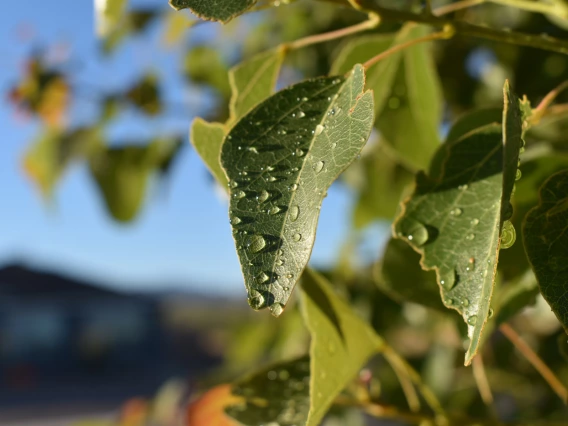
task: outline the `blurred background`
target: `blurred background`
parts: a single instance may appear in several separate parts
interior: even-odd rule
[[[226,25],[198,22],[189,13],[172,11],[165,0],[131,0],[115,21],[105,23],[96,18],[97,2],[31,0],[7,4],[0,16],[0,201],[0,425],[111,425],[120,417],[123,425],[139,425],[138,419],[151,417],[154,425],[174,425],[180,404],[192,391],[244,371],[254,363],[305,353],[307,338],[296,310],[279,323],[263,314],[263,322],[249,309],[231,234],[224,192],[216,184],[188,142],[189,125],[194,117],[225,121],[230,90],[226,71],[240,60],[283,42],[359,23],[361,15],[332,5],[303,0],[249,14]],[[446,353],[427,335],[424,342],[410,330],[426,318],[422,307],[399,304],[372,285],[370,300],[368,283],[352,271],[369,269],[377,260],[390,234],[390,214],[373,202],[373,183],[364,177],[374,166],[375,150],[369,150],[330,190],[322,211],[311,263],[348,283],[348,294],[372,316],[376,329],[386,329],[407,355],[426,365],[432,350],[445,354],[447,362],[455,362],[455,351]],[[435,57],[445,97],[443,133],[454,118],[476,106],[500,106],[504,78],[535,102],[568,76],[568,56],[457,37],[436,46]],[[567,22],[553,22],[544,16],[491,5],[461,13],[460,18],[503,28],[568,38]],[[327,73],[341,42],[334,42],[290,53],[277,86],[284,87],[303,78]],[[547,316],[536,334],[555,343],[559,326]],[[395,8],[413,8],[420,1],[379,1]],[[394,32],[401,24],[387,22],[377,31]],[[561,137],[563,130],[553,128],[546,136]],[[398,195],[391,202],[395,211]]]

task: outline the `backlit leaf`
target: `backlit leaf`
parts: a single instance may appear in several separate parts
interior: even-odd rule
[[[210,0],[170,0],[170,5],[177,10],[188,8],[196,15],[203,19],[219,21],[226,23],[234,17],[243,13],[254,5],[257,0],[218,0],[214,1]]]
[[[120,24],[125,15],[128,2],[128,0],[95,0],[96,24],[96,29],[99,36],[105,37],[117,28]]]
[[[523,235],[526,252],[540,287],[543,297],[547,301],[567,332],[568,332],[568,170],[564,170],[551,176],[540,189],[540,200],[538,205],[527,214],[523,230]]]
[[[510,199],[516,175],[518,157],[521,146],[521,116],[518,100],[509,90],[507,83],[504,90],[505,100],[502,126],[489,125],[466,134],[446,147],[447,155],[438,177],[428,176],[421,172],[417,175],[415,192],[403,205],[402,213],[393,226],[395,235],[408,241],[412,247],[422,255],[421,264],[424,269],[436,271],[445,306],[458,310],[468,325],[468,334],[471,340],[466,356],[466,366],[470,363],[478,348],[484,326],[489,316],[490,304],[501,241],[500,235],[505,221],[510,215]]]
[[[219,123],[209,123],[200,118],[196,118],[192,124],[190,132],[190,140],[195,149],[217,181],[223,188],[227,188],[227,179],[224,172],[221,167],[219,158],[224,137],[225,137],[225,128],[223,124]]]
[[[257,371],[250,376],[235,383],[232,389],[233,396],[241,397],[241,401],[227,408],[226,412],[243,425],[252,426],[277,424],[282,426],[305,425],[309,407],[309,399],[310,363],[308,357],[303,357],[296,360],[285,362]]]
[[[373,354],[381,350],[384,343],[368,324],[356,315],[348,304],[337,295],[327,280],[320,274],[308,268],[302,276],[302,310],[306,324],[311,334],[310,358],[312,375],[310,381],[310,410],[306,426],[313,426],[319,425],[324,416],[337,396],[355,376]]]
[[[274,315],[279,315],[286,304],[293,288],[309,259],[314,242],[319,210],[330,185],[357,156],[369,137],[373,121],[373,100],[371,92],[364,92],[364,69],[357,65],[348,77],[323,77],[299,83],[279,92],[260,104],[239,121],[228,134],[222,147],[221,162],[228,176],[231,196],[230,213],[233,232],[251,306],[256,309],[269,307]]]
[[[284,56],[284,48],[278,48],[257,55],[249,60],[245,61],[231,69],[229,73],[229,79],[232,91],[232,96],[230,104],[230,113],[231,117],[230,122],[234,122],[238,120],[243,116],[251,109],[269,96],[275,86]]]

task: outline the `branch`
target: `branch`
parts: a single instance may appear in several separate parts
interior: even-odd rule
[[[494,29],[487,27],[454,20],[437,16],[390,9],[377,5],[374,0],[349,0],[349,2],[355,2],[359,6],[360,10],[367,12],[375,12],[384,20],[404,22],[413,22],[425,24],[442,29],[448,25],[453,26],[457,34],[464,36],[468,36],[516,45],[537,48],[565,54],[568,54],[568,41],[546,36],[528,34]],[[346,5],[345,0],[319,0],[339,4]]]
[[[533,366],[548,383],[553,390],[561,399],[564,403],[568,403],[568,390],[559,380],[544,362],[516,332],[513,328],[512,328],[506,323],[502,323],[499,328],[500,330],[516,348]]]

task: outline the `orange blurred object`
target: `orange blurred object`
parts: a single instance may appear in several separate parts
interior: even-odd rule
[[[213,388],[191,403],[188,408],[187,426],[238,426],[241,424],[234,420],[225,413],[224,409],[228,406],[244,402],[243,398],[236,396],[231,393],[231,385],[225,384]]]
[[[119,426],[142,426],[144,425],[149,414],[149,406],[148,402],[142,399],[134,398],[127,401],[122,407],[120,417]]]

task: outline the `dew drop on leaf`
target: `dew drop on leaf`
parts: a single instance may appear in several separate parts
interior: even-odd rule
[[[284,307],[279,303],[274,303],[274,304],[270,306],[270,310],[273,316],[278,317],[283,313],[284,309]]]
[[[257,200],[261,203],[267,201],[270,196],[270,194],[268,191],[264,190],[262,190],[260,194],[257,196]]]
[[[466,271],[468,272],[472,272],[474,270],[475,266],[475,260],[472,256],[468,261],[468,266],[467,264]]]
[[[269,280],[269,276],[264,272],[262,272],[257,278],[257,282],[261,284],[264,283]]]
[[[238,182],[234,180],[233,180],[229,182],[229,187],[234,189],[238,187]]]
[[[248,302],[251,308],[255,310],[259,310],[260,309],[265,305],[265,299],[263,295],[257,291],[253,290],[249,292]]]
[[[237,225],[241,223],[241,219],[239,217],[235,216],[230,219],[230,224],[233,225]]]
[[[452,271],[443,275],[440,280],[440,284],[447,290],[451,290],[455,285],[456,281],[456,274],[455,270]]]
[[[468,185],[466,184],[458,186],[458,189],[462,191],[464,191],[468,189]]]
[[[470,299],[464,298],[461,303],[463,305],[461,306],[468,307],[470,303],[469,300]]]
[[[273,215],[278,213],[282,210],[277,206],[272,206],[268,211],[269,214]]]
[[[452,210],[451,210],[450,214],[454,216],[461,216],[461,215],[463,212],[464,211],[460,208],[456,208]]]
[[[260,251],[266,246],[266,242],[264,238],[262,236],[258,235],[253,235],[249,240],[247,244],[247,247],[251,252],[256,253]]]
[[[494,311],[491,307],[488,312],[488,318],[492,318],[494,314]]]
[[[522,173],[520,169],[517,169],[515,179],[517,181],[522,177]]]
[[[298,157],[300,157],[304,155],[304,151],[303,150],[298,148],[295,152]]]
[[[234,195],[233,194],[234,198],[241,199],[245,197],[246,195],[246,193],[244,191],[240,190],[241,191],[237,191]]]
[[[324,166],[324,162],[323,161],[319,161],[313,164],[313,170],[317,173],[321,172],[323,170]]]
[[[298,184],[292,184],[289,188],[290,191],[296,191],[298,188]]]
[[[507,220],[503,223],[503,227],[501,235],[501,244],[500,248],[505,249],[510,248],[514,243],[516,239],[516,232],[514,227],[510,221]]]
[[[307,115],[302,111],[300,111],[297,115],[298,118],[303,118]]]
[[[429,237],[429,233],[426,227],[418,221],[409,218],[403,222],[401,226],[402,228],[402,235],[410,241],[411,241],[418,246],[422,246],[428,241]]]
[[[477,320],[477,315],[473,315],[467,318],[467,323],[472,326],[474,326],[476,324]]]
[[[297,233],[296,233],[293,235],[293,239],[295,242],[299,242],[300,241],[302,237],[301,234]]]
[[[473,234],[469,234],[466,236],[466,240],[470,241],[475,239],[475,234],[471,233]]]
[[[293,222],[297,220],[300,212],[299,206],[295,205],[290,207],[290,220]]]
[[[315,129],[315,133],[314,131],[315,136],[319,136],[323,131],[324,130],[324,126],[320,124],[318,124]]]
[[[480,222],[479,219],[475,218],[473,219],[472,219],[470,223],[471,223],[472,226],[477,226],[479,223]]]

